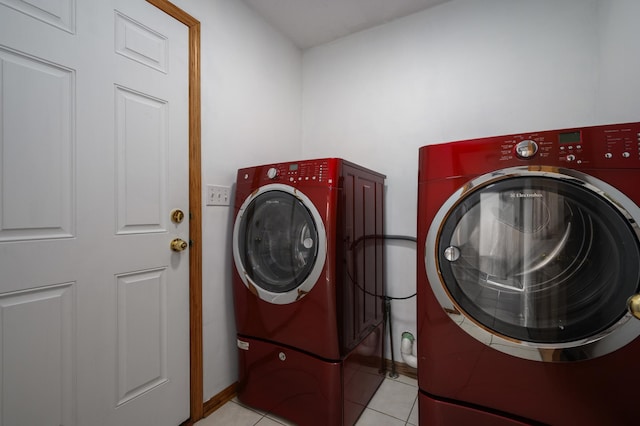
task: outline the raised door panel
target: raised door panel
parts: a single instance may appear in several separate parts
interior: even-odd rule
[[[9,293],[0,296],[0,364],[2,368],[0,379],[0,404],[1,408],[0,425],[75,425],[74,407],[76,396],[74,361],[76,316],[75,311],[75,283],[64,283],[31,290]]]
[[[117,176],[117,234],[165,232],[169,216],[166,197],[168,173],[167,166],[167,127],[167,102],[123,87],[116,86],[115,103],[116,116]]]
[[[26,15],[70,33],[75,33],[75,0],[0,0],[0,3],[23,13]]]
[[[166,309],[167,305],[166,270],[162,269],[125,274],[116,277],[118,307],[117,320],[117,342],[118,406],[167,382],[167,324]]]
[[[74,162],[74,71],[25,54],[0,47],[0,91],[2,95],[0,107],[0,120],[2,124],[0,138],[0,241],[14,241],[72,237],[75,231],[74,210],[75,189],[73,168]]]

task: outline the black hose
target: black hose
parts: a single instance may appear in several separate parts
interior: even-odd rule
[[[397,378],[398,374],[396,370],[393,341],[393,336],[391,320],[391,306],[389,298],[385,298],[385,315],[387,318],[389,325],[390,353],[391,351],[391,371],[388,376],[392,378]]]
[[[391,300],[405,300],[416,296],[417,293],[407,296],[401,297],[392,297],[385,295],[378,295],[370,292],[363,288],[351,274],[345,258],[345,270],[351,282],[361,291],[368,295],[381,298],[384,302],[383,311],[383,329],[382,360],[381,372],[386,371],[386,364],[384,360],[385,346],[385,340],[386,330],[388,327],[389,335],[391,358],[391,371],[388,376],[392,378],[397,378],[398,374],[396,370],[394,350],[391,314]],[[368,239],[401,240],[413,242],[417,242],[416,238],[411,236],[395,235],[375,235],[366,235],[356,239],[349,247],[349,251],[353,250],[355,246]]]

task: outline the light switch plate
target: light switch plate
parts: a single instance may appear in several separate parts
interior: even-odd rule
[[[216,185],[206,185],[206,206],[226,206],[230,205],[230,187],[226,186]]]

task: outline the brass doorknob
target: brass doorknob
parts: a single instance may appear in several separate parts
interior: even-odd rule
[[[183,251],[188,247],[188,243],[180,238],[175,238],[177,239],[172,240],[170,244],[170,247],[172,251],[179,252]]]
[[[640,294],[635,294],[633,295],[627,299],[627,308],[628,310],[635,318],[640,319]]]

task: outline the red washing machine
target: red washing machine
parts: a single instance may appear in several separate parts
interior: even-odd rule
[[[239,359],[239,377],[238,396],[241,402],[288,419],[302,425],[351,425],[356,421],[384,378],[382,353],[383,331],[383,240],[383,197],[385,176],[341,159],[328,158],[251,167],[238,170],[233,238],[233,285]]]
[[[569,425],[637,425],[637,398],[631,386],[640,358],[639,290],[640,276],[640,123],[633,123],[510,135],[427,146],[420,148],[418,203],[418,360],[420,425],[509,425],[532,424]]]

